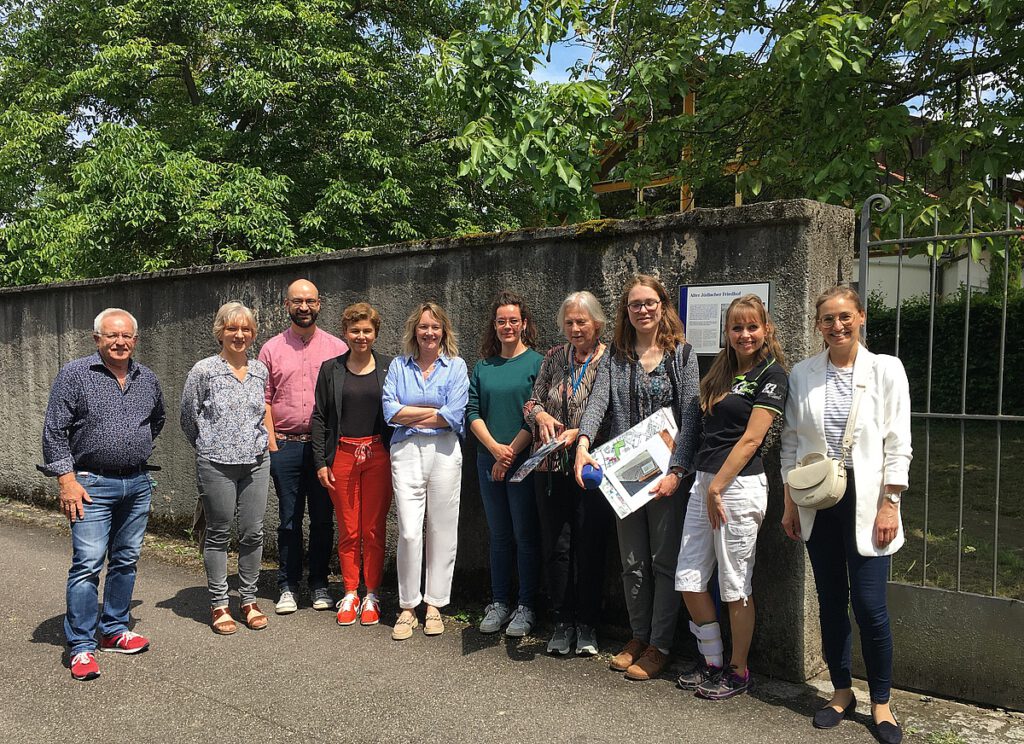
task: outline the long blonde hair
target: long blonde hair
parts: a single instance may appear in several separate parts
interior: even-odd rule
[[[613,340],[614,352],[632,362],[636,361],[635,345],[636,341],[636,331],[628,318],[628,297],[631,290],[639,285],[653,289],[658,295],[661,302],[661,318],[656,335],[656,343],[662,350],[671,351],[679,344],[685,343],[684,327],[664,285],[656,278],[650,275],[638,274],[625,287],[620,297],[616,313],[616,322]]]
[[[402,341],[403,353],[414,359],[418,358],[419,348],[416,338],[416,328],[423,313],[430,312],[440,323],[442,327],[442,338],[440,344],[440,350],[446,357],[451,358],[458,356],[459,351],[455,334],[448,316],[438,304],[432,301],[426,301],[416,306],[406,320]]]
[[[731,389],[735,377],[739,372],[739,359],[731,344],[727,343],[715,359],[711,367],[700,383],[700,406],[706,412],[710,412],[715,404]],[[766,308],[760,297],[754,294],[747,294],[733,300],[726,311],[726,329],[730,324],[734,312],[751,312],[766,331],[764,342],[756,354],[755,365],[772,355],[778,364],[785,366],[784,354],[776,336],[776,329]]]

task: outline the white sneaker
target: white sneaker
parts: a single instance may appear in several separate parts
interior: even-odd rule
[[[280,597],[275,607],[276,614],[280,615],[289,614],[296,612],[298,608],[294,593],[288,590],[281,592]]]

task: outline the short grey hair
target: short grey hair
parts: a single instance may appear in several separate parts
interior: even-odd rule
[[[94,334],[100,334],[103,321],[108,317],[112,315],[125,315],[130,319],[133,329],[134,334],[138,335],[138,323],[135,317],[129,312],[120,308],[111,307],[103,310],[95,317],[94,324]]]
[[[213,323],[212,330],[215,339],[220,343],[222,333],[229,322],[237,318],[242,318],[252,330],[254,338],[258,332],[258,324],[253,311],[239,301],[229,301],[221,306],[218,310]]]
[[[597,298],[590,292],[585,290],[570,293],[563,301],[557,313],[556,319],[559,331],[563,331],[566,312],[572,307],[576,307],[590,315],[596,326],[597,335],[599,336],[607,323],[607,319]]]

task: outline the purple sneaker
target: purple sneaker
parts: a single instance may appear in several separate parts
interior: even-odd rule
[[[748,669],[743,677],[736,674],[734,666],[726,666],[720,672],[698,686],[696,690],[697,696],[710,700],[723,700],[753,690],[754,685],[752,675]]]

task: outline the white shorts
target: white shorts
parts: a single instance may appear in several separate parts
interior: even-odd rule
[[[757,535],[766,511],[768,492],[766,474],[737,476],[723,494],[722,499],[727,522],[717,530],[712,530],[707,511],[707,490],[716,474],[698,471],[687,507],[675,578],[675,590],[686,592],[705,592],[717,562],[721,598],[723,602],[745,601],[752,593],[751,581],[754,567]]]

